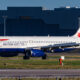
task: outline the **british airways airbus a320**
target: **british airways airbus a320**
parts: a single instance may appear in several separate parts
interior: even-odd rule
[[[10,37],[6,36],[2,37],[1,35],[0,40],[0,55],[3,56],[11,56],[15,54],[16,55],[19,53],[23,53],[24,55],[23,59],[24,58],[25,59],[29,59],[31,57],[42,57],[42,59],[46,59],[46,53],[44,52],[50,51],[54,51],[55,49],[64,48],[72,47],[76,46],[75,47],[80,45],[80,29],[78,29],[78,30],[75,35],[74,35],[70,37],[55,37],[57,36],[51,37],[36,37],[38,36],[34,37],[36,36],[31,37],[33,36],[29,37]]]

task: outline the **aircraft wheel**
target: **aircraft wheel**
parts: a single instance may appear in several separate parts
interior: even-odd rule
[[[42,59],[46,59],[47,57],[47,55],[45,53],[43,57],[42,55]]]
[[[24,56],[23,59],[30,59],[30,58],[29,54],[28,56]]]
[[[25,53],[25,54],[23,58],[24,59],[30,59],[30,54],[29,53]]]

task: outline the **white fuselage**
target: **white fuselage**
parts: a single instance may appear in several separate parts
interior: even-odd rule
[[[57,44],[71,43],[75,42],[78,43],[80,43],[80,42],[79,38],[73,37],[54,37],[56,36],[52,37],[39,37],[35,36],[33,37],[0,37],[0,39],[7,39],[9,40],[1,41],[0,42],[0,48],[23,48],[36,47],[45,46]]]

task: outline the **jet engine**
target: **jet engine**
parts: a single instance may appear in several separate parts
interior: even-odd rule
[[[26,51],[26,53],[24,57],[24,59],[29,59],[31,57],[42,57],[42,59],[46,59],[47,56],[46,55],[42,50],[36,49],[33,49]]]

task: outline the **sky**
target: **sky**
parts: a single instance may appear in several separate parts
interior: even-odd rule
[[[16,6],[25,7],[29,7],[27,6],[36,7],[40,7],[40,6],[44,7],[48,9],[52,9],[62,7],[68,6],[75,7],[77,6],[80,7],[80,0],[0,0],[0,9],[5,10],[3,9],[7,9],[7,7],[13,6],[11,7],[15,6],[18,7]]]

